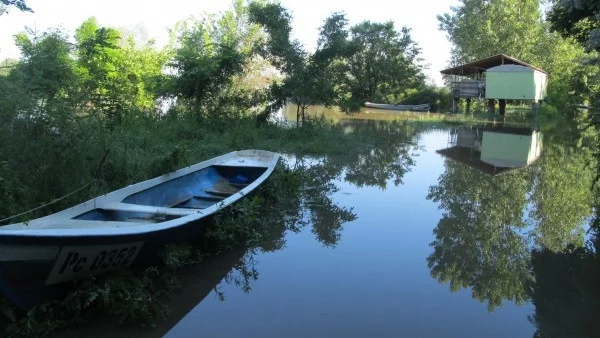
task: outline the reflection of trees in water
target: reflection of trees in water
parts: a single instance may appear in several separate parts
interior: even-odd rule
[[[242,258],[237,261],[221,282],[225,282],[228,284],[232,284],[241,289],[244,293],[248,293],[252,290],[251,286],[251,282],[257,280],[259,274],[256,268],[257,261],[256,263],[255,257],[257,253],[255,249],[249,249],[243,256]],[[225,293],[221,289],[221,284],[217,284],[214,289],[216,295],[220,301],[225,301]]]
[[[293,158],[279,166],[286,166],[284,175],[280,176],[275,188],[266,194],[277,194],[277,204],[265,209],[262,219],[268,219],[263,240],[248,251],[244,257],[224,281],[238,285],[245,293],[251,290],[250,283],[259,277],[254,257],[261,252],[272,252],[282,249],[285,245],[285,233],[290,232],[298,232],[307,227],[311,227],[311,231],[319,242],[328,247],[335,247],[341,239],[344,224],[358,218],[351,207],[341,206],[335,201],[333,194],[339,190],[334,181],[341,178],[358,186],[377,186],[385,189],[388,180],[393,180],[395,185],[401,184],[403,176],[414,164],[412,153],[416,146],[410,142],[416,137],[417,129],[407,123],[370,121],[366,123],[349,123],[345,125],[347,132],[355,134],[357,138],[364,140],[364,147],[352,148],[342,155],[325,156],[317,158],[301,154],[293,154]],[[216,289],[220,298],[224,299],[224,295]]]
[[[446,160],[446,171],[440,178],[437,185],[430,188],[428,198],[440,203],[440,208],[446,210],[434,231],[436,238],[431,245],[435,250],[427,259],[433,277],[442,282],[449,282],[452,292],[467,287],[472,287],[473,297],[481,301],[488,301],[489,311],[500,305],[504,298],[521,304],[527,298],[524,286],[528,279],[528,245],[518,232],[526,226],[522,218],[522,211],[527,203],[526,194],[529,186],[528,171],[516,171],[490,179],[486,174],[459,164],[450,160]]]
[[[395,186],[402,184],[402,179],[415,163],[413,159],[415,147],[413,143],[418,131],[416,126],[405,122],[364,120],[360,121],[345,120],[340,122],[348,131],[364,139],[366,146],[361,149],[356,149],[334,159],[334,161],[340,162],[345,170],[345,180],[360,187],[367,186],[377,186],[385,190],[388,181],[393,180]]]
[[[536,239],[540,245],[554,251],[559,251],[571,244],[578,246],[583,246],[584,231],[582,226],[591,214],[593,199],[591,185],[593,178],[593,172],[589,167],[589,154],[574,151],[568,148],[552,145],[545,148],[545,153],[536,166],[537,173],[534,177],[534,184],[531,199],[533,206],[529,215],[535,226]]]
[[[555,145],[545,147],[543,157],[531,166],[493,177],[450,160],[446,160],[446,170],[440,177],[437,184],[431,187],[428,198],[438,203],[444,213],[434,232],[436,238],[431,244],[433,252],[427,259],[433,277],[442,282],[449,282],[452,292],[462,288],[471,288],[475,299],[488,302],[488,307],[491,311],[505,300],[513,301],[519,304],[531,298],[527,285],[543,283],[536,274],[535,279],[531,272],[531,248],[534,243],[548,252],[559,252],[570,246],[581,246],[583,242],[583,227],[591,214],[592,194],[590,190],[592,174],[591,169],[585,165],[590,155]]]
[[[320,161],[309,166],[306,166],[307,162],[301,158],[297,158],[297,168],[304,171],[306,180],[306,184],[302,190],[302,208],[305,212],[304,215],[312,228],[312,232],[321,243],[326,246],[335,247],[340,239],[343,226],[344,223],[355,220],[358,217],[352,212],[352,208],[341,207],[331,198],[332,194],[338,191],[337,187],[333,182],[340,174],[343,168],[339,163],[326,159]]]

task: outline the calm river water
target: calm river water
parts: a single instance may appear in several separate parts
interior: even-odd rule
[[[585,259],[561,252],[567,248],[574,250],[584,245],[586,229],[592,214],[590,188],[592,170],[585,165],[589,155],[572,147],[561,138],[536,128],[495,125],[466,127],[426,127],[402,122],[367,121],[340,121],[347,132],[372,136],[371,146],[358,150],[349,149],[347,154],[310,159],[300,154],[287,154],[285,163],[292,168],[309,171],[314,180],[307,183],[299,203],[301,209],[292,228],[274,237],[272,244],[250,250],[222,264],[206,296],[167,333],[166,337],[473,337],[532,337],[537,330],[547,335],[562,332],[584,333],[593,328],[586,322],[582,297],[572,295],[586,287],[574,282],[585,270]]]

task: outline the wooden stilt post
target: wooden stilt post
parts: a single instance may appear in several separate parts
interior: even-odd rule
[[[540,104],[538,102],[534,101],[532,104],[532,110],[535,116],[537,116],[539,113]]]
[[[499,111],[500,115],[504,116],[505,115],[506,105],[506,100],[504,99],[499,99]]]
[[[488,113],[493,114],[495,113],[495,100],[493,99],[488,99]]]
[[[469,114],[470,112],[471,102],[471,98],[467,98],[466,101],[466,113]]]

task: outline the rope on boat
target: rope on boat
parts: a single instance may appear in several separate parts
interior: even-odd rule
[[[82,190],[92,184],[97,179],[92,179],[92,180],[81,187],[73,191],[68,194],[56,199],[52,201],[37,207],[18,214],[5,218],[0,220],[0,223],[25,215],[32,212],[43,208],[58,202]]]

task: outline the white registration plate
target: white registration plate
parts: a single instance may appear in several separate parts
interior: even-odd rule
[[[144,241],[125,244],[111,245],[81,246],[63,246],[46,281],[46,285],[58,283],[83,277],[92,274],[98,274],[110,270],[127,267],[134,261],[142,247]]]

